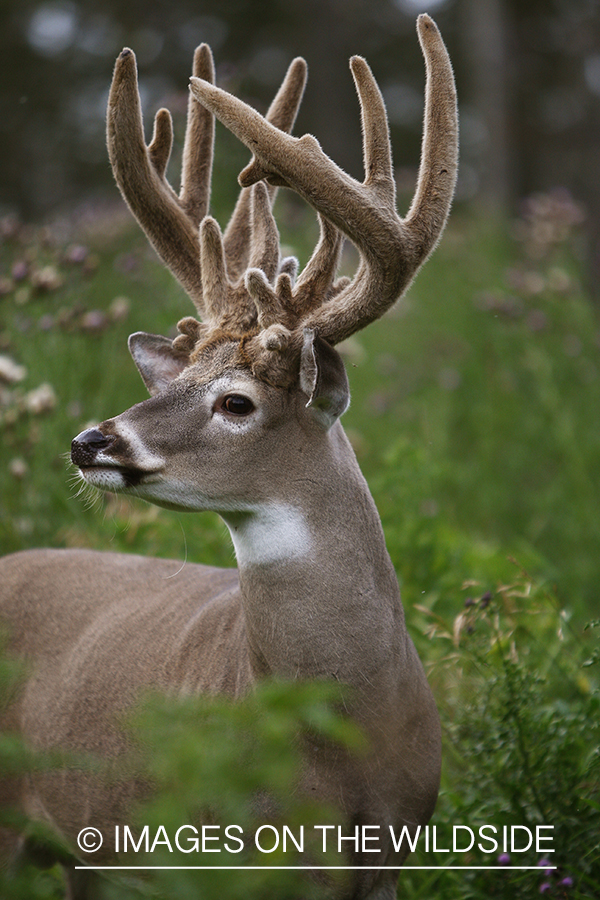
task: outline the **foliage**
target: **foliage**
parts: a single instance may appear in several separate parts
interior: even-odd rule
[[[507,240],[506,230],[477,220],[457,221],[398,308],[342,347],[347,359],[354,403],[344,420],[377,503],[407,600],[416,599],[442,567],[458,584],[462,575],[452,563],[455,553],[488,557],[498,548],[553,581],[582,619],[596,606],[597,560],[600,553],[599,485],[595,474],[600,466],[600,434],[595,423],[600,400],[599,323],[581,284],[581,210],[563,193],[531,200],[513,229],[518,241]],[[0,352],[14,363],[9,384],[0,372],[0,412],[4,465],[0,467],[0,541],[3,551],[44,544],[108,546],[229,565],[234,559],[216,516],[179,517],[115,498],[106,500],[106,516],[73,502],[65,486],[63,458],[76,432],[145,398],[145,390],[125,348],[128,333],[139,329],[172,334],[176,322],[189,308],[189,301],[120,219],[97,212],[74,222],[78,240],[69,244],[60,232],[27,228],[8,218],[0,226]],[[282,195],[279,216],[286,253],[292,242],[306,261],[308,246],[297,247],[299,234],[310,233],[297,206]],[[464,536],[462,548],[435,562],[427,557],[427,543],[443,530]],[[497,554],[495,577],[504,579],[502,559]],[[410,547],[400,532],[413,529]]]
[[[422,839],[408,864],[419,866],[495,866],[494,870],[402,870],[398,896],[485,900],[491,896],[526,900],[542,893],[579,900],[597,894],[600,886],[600,690],[595,666],[599,652],[576,631],[546,588],[519,571],[514,582],[483,593],[477,582],[463,585],[464,607],[453,619],[422,607],[428,627],[419,639],[440,710],[444,735],[444,770],[440,799],[432,823],[439,833],[435,843],[449,852],[425,852]],[[308,882],[294,870],[214,871],[211,865],[292,866],[303,860],[290,840],[265,858],[247,839],[263,824],[270,826],[263,847],[287,827],[298,840],[303,825],[309,839],[312,825],[339,821],[336,813],[297,792],[302,738],[326,739],[359,754],[363,750],[359,733],[335,712],[340,706],[339,685],[266,682],[252,694],[236,702],[223,697],[149,698],[129,722],[139,748],[129,761],[153,787],[153,796],[138,807],[131,821],[136,842],[147,832],[149,854],[121,853],[120,865],[197,866],[202,870],[154,870],[143,875],[112,871],[103,882],[102,900],[204,896],[228,898],[330,896],[331,883]],[[58,874],[25,869],[16,876],[0,878],[2,897],[50,900],[60,896]],[[516,825],[535,831],[536,825],[552,825],[550,852],[502,853],[501,830]],[[464,852],[452,848],[454,825],[469,826],[478,838],[481,826],[495,825],[499,846],[491,855],[489,846]],[[0,746],[0,766],[26,770],[48,764],[4,738]],[[218,857],[192,847],[189,828],[178,849],[175,836],[180,825],[209,824],[209,838],[217,837]],[[312,865],[339,865],[313,845],[309,849]],[[3,681],[13,693],[16,674],[11,663]],[[539,871],[513,871],[508,865],[539,866]],[[225,843],[225,827],[234,823],[239,827]],[[238,855],[237,836],[243,835],[245,850]]]
[[[264,870],[258,867],[301,867],[308,858],[316,866],[339,864],[339,860],[323,853],[313,825],[341,822],[339,811],[299,791],[302,751],[326,742],[339,752],[362,753],[364,742],[360,730],[338,712],[343,701],[339,686],[323,683],[291,683],[269,680],[260,684],[252,694],[234,701],[224,697],[191,697],[176,701],[159,696],[149,699],[134,719],[134,733],[142,748],[142,769],[158,793],[138,809],[135,817],[140,827],[147,826],[149,835],[160,833],[169,841],[138,860],[122,853],[123,864],[199,866],[204,871],[153,871],[146,881],[155,897],[196,897],[200,888],[202,896],[230,898],[257,897],[319,897],[328,895],[321,879],[314,882],[294,869]],[[187,829],[179,850],[174,838],[181,824],[209,825],[207,850],[191,851],[195,835]],[[255,866],[254,871],[213,871],[210,866]],[[300,853],[290,834],[304,848]],[[119,885],[118,898],[127,896]],[[328,888],[337,881],[333,874]]]
[[[129,820],[127,845],[124,825],[120,825],[120,865],[154,867],[142,875],[112,870],[103,877],[100,892],[103,900],[149,897],[157,898],[246,897],[250,888],[253,897],[323,898],[343,876],[336,872],[311,878],[296,871],[308,861],[315,866],[339,865],[339,856],[322,851],[322,833],[312,826],[342,823],[338,810],[301,792],[299,783],[303,753],[328,744],[338,754],[364,752],[364,739],[358,728],[339,711],[346,704],[339,684],[269,681],[261,683],[254,692],[242,699],[208,696],[178,698],[149,695],[126,724],[137,749],[109,777],[127,777],[133,768],[138,779],[152,787],[150,799],[140,802]],[[58,871],[41,873],[27,863],[0,875],[0,891],[6,900],[55,900],[62,888]],[[32,752],[10,734],[0,735],[0,771],[13,775],[55,767],[60,763]],[[10,810],[1,812],[0,825],[28,835],[31,846],[54,850],[69,868],[79,862],[44,829]],[[12,693],[14,684],[12,675],[1,683]],[[213,866],[233,868],[227,871],[214,871]],[[2,663],[1,675],[13,666]],[[93,856],[84,860],[93,865]]]
[[[59,894],[62,879],[57,869],[41,870],[29,861],[25,860],[15,871],[5,871],[0,864],[0,896],[5,900],[54,900]],[[53,754],[43,754],[34,752],[16,735],[7,731],[0,731],[0,776],[14,779],[32,772],[48,771],[60,767],[61,761]],[[59,839],[42,824],[28,820],[24,813],[13,808],[2,805],[0,809],[0,832],[4,830],[23,835],[59,858],[64,857],[66,849]],[[0,634],[0,715],[3,715],[19,694],[26,672],[23,662],[9,655],[6,650],[6,635]]]
[[[494,824],[498,834],[499,850],[482,852],[425,853],[422,840],[408,863],[425,866],[496,866],[492,871],[402,871],[398,896],[485,900],[491,896],[526,900],[542,893],[579,900],[597,894],[600,886],[600,681],[593,665],[598,652],[572,624],[546,587],[518,569],[513,582],[482,593],[481,584],[471,581],[463,585],[464,608],[452,619],[424,607],[421,612],[428,627],[419,640],[423,657],[430,660],[429,672],[440,710],[444,734],[445,758],[441,795],[432,824],[439,833],[437,847],[452,848],[453,825],[471,826],[477,836],[480,826]],[[329,685],[293,685],[269,682],[241,703],[219,698],[188,699],[177,705],[156,697],[137,718],[136,731],[150,751],[148,772],[159,793],[137,815],[153,835],[161,823],[171,836],[182,821],[197,821],[199,812],[214,825],[238,822],[246,835],[267,820],[281,831],[285,823],[297,834],[300,825],[335,820],[334,813],[295,795],[299,754],[298,729],[308,728],[360,753],[360,739],[345,720],[337,718],[328,703],[338,695]],[[295,872],[203,872],[200,881],[197,872],[153,873],[151,883],[157,897],[192,897],[200,882],[206,896],[308,896],[309,887]],[[551,825],[551,842],[540,845],[555,852],[503,853],[500,836],[504,825],[530,828]],[[246,856],[219,854],[218,864],[265,864],[265,855],[254,852]],[[275,803],[265,818],[265,808],[247,807],[247,799],[267,788]],[[270,865],[293,865],[297,860],[280,848],[268,857]],[[508,870],[507,865],[539,866],[539,872]],[[177,865],[177,854],[164,850],[163,864]],[[213,862],[204,853],[192,862],[204,866]],[[160,853],[154,851],[151,864],[160,864]],[[334,857],[316,864],[340,864]],[[190,865],[189,854],[178,864]],[[311,888],[320,897],[319,884]]]
[[[596,414],[600,401],[597,317],[580,283],[578,210],[566,196],[531,202],[515,227],[516,240],[479,222],[457,221],[399,309],[345,346],[354,403],[345,421],[381,513],[389,549],[400,579],[410,632],[429,670],[444,729],[445,761],[441,796],[435,818],[443,847],[451,825],[552,823],[559,875],[525,872],[401,872],[401,896],[466,898],[555,896],[586,897],[599,894],[598,813],[598,634],[597,611],[597,562],[600,550],[598,467],[600,451]],[[144,389],[125,350],[126,334],[141,328],[167,334],[189,307],[178,288],[123,225],[112,218],[78,222],[78,243],[5,219],[0,246],[0,319],[2,463],[0,467],[0,542],[3,551],[43,545],[92,547],[187,558],[222,565],[234,564],[222,527],[214,516],[184,517],[108,497],[103,515],[68,496],[64,460],[71,438],[87,424],[111,416],[144,397]],[[273,822],[310,821],[316,810],[303,807],[286,784],[298,749],[289,734],[317,711],[328,729],[325,697],[300,693],[295,699],[277,684],[238,706],[187,700],[178,707],[156,700],[137,722],[157,751],[148,761],[150,777],[161,789],[139,816],[140,824],[179,824],[209,810],[215,824],[235,815],[252,827],[246,799],[268,775],[270,792],[281,800]],[[197,896],[198,873],[166,872],[144,881],[127,877],[106,886],[107,897]],[[1,885],[2,896],[51,898],[59,886],[54,870]],[[252,894],[294,897],[298,882],[287,873],[253,873]],[[248,893],[250,881],[233,873],[202,872],[207,896]],[[1,767],[37,765],[20,744],[0,744]],[[490,862],[477,852],[436,857],[435,864]],[[296,207],[284,210],[288,241],[299,228]],[[429,864],[421,846],[410,862]],[[200,720],[207,740],[198,742],[196,729]],[[538,865],[539,855],[527,855],[527,864]]]
[[[87,236],[88,242],[68,243],[59,232],[27,227],[9,218],[1,223],[0,264],[0,422],[3,464],[0,471],[0,546],[3,553],[31,546],[95,546],[183,557],[186,543],[183,527],[159,514],[157,510],[109,498],[105,516],[73,500],[81,488],[75,477],[73,490],[68,489],[66,458],[72,438],[90,422],[97,422],[145,398],[146,392],[127,352],[127,337],[130,332],[149,328],[168,334],[186,309],[186,301],[168,273],[158,266],[152,253],[132,239],[131,229],[112,213],[106,217],[98,210],[92,218],[74,222],[80,240]],[[232,564],[232,552],[222,539],[223,530],[212,516],[208,527],[195,526],[204,562],[207,550],[214,563]],[[149,295],[161,295],[160,310],[152,309],[152,324],[147,321]],[[92,507],[98,498],[89,497]]]
[[[530,872],[497,871],[446,873],[436,896],[464,896],[486,898],[490,896],[532,897],[542,889],[551,896],[588,897],[598,892],[600,867],[600,683],[587,677],[584,666],[590,649],[581,632],[572,628],[568,614],[557,605],[556,598],[522,571],[512,584],[499,585],[495,591],[475,594],[482,587],[471,582],[464,586],[469,594],[460,613],[452,621],[430,612],[428,636],[445,650],[431,668],[444,727],[446,756],[442,792],[435,818],[441,825],[441,847],[453,846],[449,825],[465,823],[476,829],[485,824],[526,826],[534,834],[536,825],[552,825],[552,845],[555,853],[535,852],[535,845],[526,853],[496,852],[492,857],[476,852],[453,854],[444,859],[445,865],[540,865],[540,877]]]
[[[386,535],[398,528],[417,528],[426,534],[449,526],[481,549],[497,546],[529,565],[539,556],[533,570],[556,582],[559,592],[583,619],[597,608],[597,560],[600,554],[599,484],[595,474],[600,466],[600,432],[596,424],[600,397],[599,323],[596,311],[581,285],[581,211],[567,194],[532,198],[513,228],[516,241],[490,223],[461,223],[448,233],[434,259],[427,265],[393,318],[373,324],[354,340],[349,359],[354,402],[345,420],[354,438],[361,463],[381,511]],[[392,554],[400,571],[414,563]]]

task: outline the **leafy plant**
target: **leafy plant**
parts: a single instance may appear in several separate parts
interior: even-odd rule
[[[322,852],[322,832],[313,826],[342,823],[340,811],[302,792],[303,752],[325,744],[337,747],[336,753],[362,753],[365,741],[357,727],[339,713],[342,697],[339,686],[325,683],[289,683],[267,679],[245,697],[234,700],[220,696],[177,699],[151,696],[133,719],[133,732],[142,750],[141,767],[153,788],[153,797],[135,810],[138,840],[143,837],[139,859],[122,852],[121,862],[160,866],[197,866],[201,871],[185,869],[178,871],[154,869],[145,875],[144,884],[157,897],[248,897],[328,897],[340,874],[333,872],[315,879],[297,870],[309,863],[316,866],[341,865],[338,855]],[[186,826],[179,841],[174,839],[182,825]],[[214,870],[213,866],[231,867],[228,871]],[[161,835],[153,851],[151,846],[156,835]],[[126,897],[120,884],[118,897]]]
[[[578,209],[568,197],[558,194],[528,202],[511,238],[506,222],[490,228],[478,220],[456,217],[437,252],[398,309],[345,347],[354,403],[344,420],[380,510],[389,548],[400,580],[410,631],[428,664],[444,727],[444,774],[435,823],[444,847],[452,824],[552,824],[559,874],[530,872],[402,871],[399,896],[461,900],[565,895],[577,898],[599,895],[598,814],[598,633],[597,606],[597,562],[600,549],[597,410],[600,402],[597,313],[582,287]],[[92,229],[80,222],[77,243],[64,242],[59,234],[6,220],[0,222],[0,425],[0,545],[3,552],[31,546],[89,546],[233,565],[233,553],[215,516],[185,517],[111,498],[90,511],[69,493],[64,458],[72,437],[88,423],[114,414],[146,396],[125,348],[128,332],[143,329],[168,334],[187,306],[177,286],[120,221],[98,217]],[[137,723],[158,753],[148,759],[148,776],[159,789],[153,802],[139,814],[138,825],[172,824],[209,814],[216,824],[235,814],[252,832],[252,810],[245,804],[263,776],[274,776],[268,792],[279,800],[270,820],[276,827],[321,813],[296,805],[295,783],[285,786],[299,747],[289,736],[298,725],[311,728],[309,710],[328,706],[323,696],[288,696],[283,686],[271,686],[273,694],[246,698],[239,711],[216,698],[214,707],[154,700]],[[197,897],[199,879],[174,871],[142,879],[127,876],[105,885],[107,896]],[[266,873],[203,872],[207,896],[248,893],[294,896],[297,875],[284,874],[273,889]],[[0,885],[3,898],[60,897],[60,875],[28,871]],[[58,762],[35,760],[21,743],[8,736],[0,744],[0,767],[20,770]],[[447,854],[443,864],[490,861],[475,849],[472,854]],[[301,213],[293,207],[287,240],[296,241]],[[14,691],[19,678],[11,663],[7,685]],[[420,845],[410,864],[429,861]],[[191,739],[199,721],[208,740]],[[509,557],[516,557],[531,576],[515,568]],[[522,854],[535,867],[544,856]]]
[[[57,900],[62,894],[62,877],[57,867],[44,870],[35,865],[22,851],[17,860],[13,860],[10,869],[5,869],[0,863],[0,896],[5,900]],[[8,730],[0,731],[0,777],[15,782],[21,777],[36,772],[48,771],[59,768],[64,761],[54,754],[44,754],[33,751],[20,737]],[[20,836],[29,842],[35,842],[40,856],[46,850],[64,858],[68,857],[67,847],[50,830],[40,823],[30,821],[23,812],[11,806],[0,805],[0,830],[6,833]],[[0,633],[0,715],[4,715],[21,690],[26,670],[24,664],[6,651],[6,636]]]
[[[436,879],[439,897],[532,897],[540,891],[551,896],[590,897],[600,890],[600,695],[597,682],[591,681],[583,668],[589,648],[581,635],[572,629],[567,617],[544,587],[523,573],[514,583],[473,595],[480,586],[469,582],[464,609],[451,621],[427,611],[430,620],[429,637],[446,649],[432,669],[445,735],[445,767],[442,791],[435,818],[442,836],[440,846],[452,846],[451,825],[463,823],[477,830],[482,825],[493,824],[499,832],[516,825],[535,834],[536,826],[553,826],[539,833],[552,837],[552,844],[541,843],[537,854],[535,845],[526,853],[503,852],[502,841],[492,858],[474,847],[469,853],[453,853],[443,859],[443,865],[499,865],[495,871],[447,872]],[[540,866],[540,874],[502,870],[507,865]],[[540,852],[551,845],[554,853]]]

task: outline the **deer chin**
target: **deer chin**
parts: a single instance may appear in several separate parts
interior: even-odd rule
[[[89,485],[105,491],[114,492],[122,492],[139,487],[146,478],[150,477],[154,473],[148,473],[141,470],[111,465],[97,465],[95,466],[83,466],[79,468],[81,478]]]
[[[99,490],[123,494],[129,494],[160,507],[178,512],[213,511],[218,505],[201,490],[191,485],[164,477],[159,469],[148,470],[101,461],[93,465],[78,465],[79,476],[86,484]]]

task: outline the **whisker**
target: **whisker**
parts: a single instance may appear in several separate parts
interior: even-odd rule
[[[89,511],[102,506],[104,497],[103,492],[86,482],[81,474],[80,470],[71,463],[69,452],[60,455],[67,461],[67,478],[71,491],[72,499],[82,500],[85,510]]]

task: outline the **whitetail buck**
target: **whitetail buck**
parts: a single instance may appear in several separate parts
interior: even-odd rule
[[[451,64],[436,25],[423,14],[417,26],[427,68],[424,138],[416,195],[406,219],[397,217],[387,118],[381,94],[364,59],[350,61],[361,105],[366,177],[361,185],[326,157],[315,138],[289,136],[304,87],[306,64],[295,59],[266,117],[214,86],[212,57],[206,45],[196,50],[179,197],[164,179],[173,136],[170,114],[159,110],[150,146],[145,146],[133,52],[124,49],[117,62],[108,107],[108,146],[116,180],[131,209],[160,256],[191,297],[202,320],[183,318],[175,340],[137,332],[130,339],[130,351],[152,397],[73,439],[72,459],[89,485],[138,497],[174,510],[212,510],[220,513],[231,533],[239,568],[228,570],[92,551],[35,550],[5,558],[0,569],[3,618],[8,621],[14,647],[31,661],[31,675],[9,720],[36,748],[60,747],[117,757],[126,745],[114,719],[147,685],[167,691],[223,692],[238,697],[269,674],[288,679],[336,679],[353,689],[350,713],[370,737],[370,753],[352,761],[321,747],[307,765],[305,784],[318,795],[340,804],[348,823],[381,825],[381,853],[352,856],[356,870],[344,898],[394,898],[397,872],[375,868],[401,865],[406,853],[394,853],[387,826],[415,828],[428,822],[436,802],[440,768],[440,728],[435,704],[405,623],[397,582],[376,509],[339,420],[350,402],[347,378],[336,345],[386,312],[406,288],[437,242],[449,212],[457,170],[457,112]],[[71,772],[55,780],[30,780],[13,791],[29,814],[49,822],[71,842],[88,823],[102,830],[127,820],[124,792]],[[207,213],[215,116],[254,153],[240,177],[241,195],[225,234]],[[295,260],[281,258],[271,203],[277,186],[295,189],[319,214],[322,235],[311,259],[297,279]],[[343,235],[357,247],[361,260],[354,280],[335,278]],[[71,882],[71,897],[89,897],[90,881]]]

